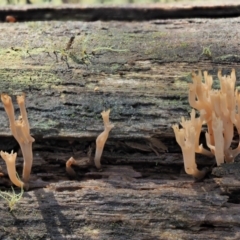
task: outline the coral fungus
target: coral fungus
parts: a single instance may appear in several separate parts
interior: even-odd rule
[[[97,137],[96,142],[96,149],[94,161],[95,165],[97,168],[101,168],[101,162],[100,164],[101,157],[105,143],[109,135],[109,133],[114,126],[114,125],[109,122],[109,119],[110,109],[106,111],[103,111],[101,114],[103,119],[104,125],[104,131]]]
[[[218,77],[220,81],[220,90],[213,90],[212,88],[213,78],[206,72],[204,72],[204,82],[202,82],[202,74],[199,70],[198,74],[193,73],[192,76],[193,83],[189,84],[189,102],[191,106],[200,112],[200,117],[195,118],[195,110],[192,110],[191,119],[186,121],[183,118],[181,124],[183,129],[179,129],[177,125],[173,125],[173,129],[178,143],[182,149],[184,160],[185,169],[188,174],[198,177],[200,171],[196,169],[195,156],[195,152],[204,154],[209,156],[214,155],[216,159],[217,165],[219,165],[225,162],[233,162],[235,157],[240,153],[240,142],[237,148],[233,149],[232,150],[231,145],[234,133],[234,125],[237,129],[240,135],[240,95],[235,88],[236,79],[235,70],[233,69],[230,76],[222,76],[221,71],[218,72]],[[202,145],[199,145],[199,140],[201,129],[203,124],[206,124],[208,130],[205,135],[207,144],[210,150],[204,149]]]
[[[28,183],[31,171],[33,158],[32,149],[32,142],[34,142],[34,138],[31,137],[30,133],[30,129],[25,106],[25,97],[24,95],[20,96],[17,97],[17,101],[20,109],[21,115],[18,120],[15,120],[14,108],[13,106],[11,97],[6,94],[1,94],[1,99],[4,105],[4,108],[7,114],[9,119],[10,127],[12,133],[14,137],[18,142],[22,151],[23,156],[24,160],[23,173],[22,178],[24,183]],[[14,171],[16,176],[15,164],[11,164],[11,167],[9,164],[8,169],[8,173],[10,177],[11,181],[13,179],[13,175],[15,174],[11,173]],[[6,158],[10,158],[11,157],[2,152],[1,155],[7,163]],[[19,186],[19,182],[18,184],[14,179],[14,184],[18,186]],[[15,155],[15,159],[16,158],[15,154],[11,154],[12,159]]]

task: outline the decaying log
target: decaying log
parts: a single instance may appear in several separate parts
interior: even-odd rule
[[[205,19],[173,20],[162,20],[142,23],[134,22],[129,23],[125,22],[37,22],[9,24],[1,24],[1,31],[1,60],[0,64],[1,72],[1,91],[14,95],[25,92],[27,96],[27,106],[33,134],[46,137],[85,138],[95,138],[102,129],[102,121],[100,113],[103,109],[111,108],[111,120],[116,125],[111,134],[111,138],[120,139],[150,138],[152,136],[161,137],[174,136],[170,126],[179,120],[181,115],[187,116],[190,109],[187,100],[187,87],[191,79],[191,71],[199,69],[207,70],[216,75],[217,68],[226,68],[229,72],[234,66],[239,76],[238,62],[239,58],[238,37],[238,18],[209,20]],[[8,124],[3,108],[0,108],[0,134],[4,136],[9,135]],[[218,82],[214,84],[215,88]]]
[[[228,74],[233,66],[240,77],[239,58],[239,18],[231,19],[208,19],[156,20],[148,22],[31,22],[0,25],[0,90],[14,97],[23,92],[27,95],[27,107],[32,134],[36,140],[33,146],[34,158],[31,181],[36,182],[17,204],[13,211],[9,212],[8,206],[0,197],[0,214],[1,218],[0,239],[121,239],[162,239],[167,240],[184,239],[239,239],[240,226],[239,193],[239,163],[224,165],[214,169],[202,182],[198,182],[184,173],[181,152],[174,139],[171,125],[179,121],[181,116],[187,117],[190,110],[187,98],[187,88],[191,78],[191,70],[208,70],[216,77],[217,70],[221,68]],[[100,111],[111,108],[110,118],[115,126],[111,133],[102,157],[103,170],[99,171],[86,159],[89,148],[93,148],[96,137],[103,129]],[[19,150],[18,145],[11,136],[6,115],[0,103],[0,146],[2,150]],[[77,176],[73,179],[66,174],[65,163],[72,155],[78,162],[77,166],[73,166]],[[8,180],[4,162],[0,161],[1,172],[0,181],[1,190],[9,190],[10,184]],[[206,166],[213,168],[215,161],[202,156],[197,156],[199,169]],[[17,172],[21,172],[23,159],[18,151]],[[215,81],[213,86],[217,88],[219,83]]]
[[[190,179],[167,180],[145,179],[135,179],[125,175],[121,177],[117,176],[109,178],[76,182],[68,181],[62,181],[51,185],[47,188],[24,193],[24,198],[10,214],[2,203],[0,209],[2,224],[0,228],[1,236],[4,240],[7,236],[15,240],[15,236],[20,236],[24,239],[144,239],[162,239],[166,240],[179,239],[204,239],[208,237],[212,239],[239,239],[240,215],[238,204],[230,202],[228,196],[224,195],[216,179],[206,180],[202,183],[195,183]]]

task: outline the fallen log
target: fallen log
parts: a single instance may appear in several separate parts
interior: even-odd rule
[[[10,213],[6,203],[0,198],[0,214],[1,218],[0,237],[6,239],[110,239],[239,239],[240,217],[238,205],[239,185],[237,174],[240,164],[222,166],[216,169],[201,182],[196,182],[184,173],[181,152],[174,139],[171,125],[179,121],[181,116],[187,117],[190,110],[187,98],[188,83],[191,82],[191,71],[199,69],[208,70],[216,77],[217,69],[224,68],[224,73],[229,73],[234,66],[239,77],[238,17],[231,19],[210,19],[156,20],[148,22],[31,22],[0,25],[1,47],[0,56],[0,90],[14,97],[23,92],[27,95],[27,107],[32,134],[36,140],[34,151],[34,163],[32,171],[32,179],[41,180],[39,187],[24,193],[23,197],[16,205],[14,210]],[[95,138],[103,129],[100,111],[111,108],[110,120],[116,125],[111,133],[102,158],[103,170],[98,172],[94,166],[85,161],[89,147],[94,147]],[[0,105],[0,132],[2,149],[18,151],[19,147],[11,137],[7,118],[2,105]],[[70,181],[65,169],[65,163],[73,155],[80,163],[74,167],[78,178]],[[0,178],[1,190],[9,189],[10,184],[7,178],[4,163],[0,161],[4,177]],[[214,160],[198,157],[199,167],[214,165]],[[23,166],[20,152],[16,169],[20,172]],[[218,87],[218,82],[214,81],[214,87]]]

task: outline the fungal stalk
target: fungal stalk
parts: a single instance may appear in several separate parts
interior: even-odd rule
[[[100,162],[102,154],[104,147],[104,146],[109,135],[109,133],[114,126],[114,125],[109,122],[109,119],[110,109],[106,111],[103,111],[101,114],[103,119],[104,125],[104,131],[97,137],[96,142],[96,149],[94,161],[96,167],[99,169],[101,168],[101,164]]]

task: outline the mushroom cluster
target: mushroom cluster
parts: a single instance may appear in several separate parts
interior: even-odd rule
[[[200,153],[209,156],[215,156],[217,165],[219,165],[225,162],[233,162],[235,157],[240,153],[240,142],[237,148],[233,149],[231,147],[232,140],[234,135],[234,125],[240,135],[240,95],[236,89],[235,91],[236,76],[234,68],[229,76],[222,76],[221,71],[218,71],[218,77],[220,81],[220,89],[216,90],[212,89],[213,78],[205,71],[204,74],[204,83],[202,80],[202,74],[199,70],[198,74],[193,73],[192,76],[193,83],[189,84],[189,95],[188,97],[190,106],[193,108],[190,120],[185,120],[183,117],[181,123],[182,128],[180,130],[177,124],[172,126],[176,139],[182,150],[184,162],[185,170],[188,174],[192,175],[197,178],[201,177],[205,173],[203,171],[199,171],[195,162],[195,153]],[[203,148],[202,144],[199,146],[199,139],[203,124],[207,124],[207,131],[205,134],[207,145],[210,150]],[[198,110],[200,116],[196,118],[194,109]]]

